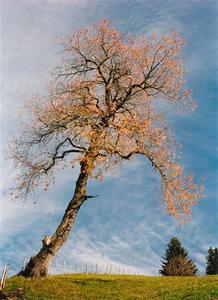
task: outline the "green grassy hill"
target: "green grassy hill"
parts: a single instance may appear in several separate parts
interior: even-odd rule
[[[175,277],[156,277],[125,275],[112,275],[77,274],[73,275],[61,275],[49,276],[45,279],[27,279],[15,277],[8,279],[6,283],[6,290],[15,290],[23,287],[26,299],[39,300],[96,300],[100,299],[109,300],[124,300],[138,300],[143,299],[148,300],[152,299],[171,300],[218,300],[218,276]]]

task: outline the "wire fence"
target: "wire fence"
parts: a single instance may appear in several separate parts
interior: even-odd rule
[[[140,275],[146,275],[139,269],[135,268],[117,264],[107,263],[92,263],[88,262],[74,263],[69,263],[69,261],[54,259],[49,267],[48,274],[52,275],[59,274],[107,274]],[[25,258],[21,264],[18,263],[14,264],[7,264],[7,272],[8,276],[14,275],[22,269],[24,269],[30,258]],[[0,269],[2,270],[5,265],[1,264]]]
[[[145,275],[132,268],[110,264],[89,263],[81,263],[69,264],[64,261],[61,262],[55,261],[50,265],[48,274],[82,274],[118,274]]]

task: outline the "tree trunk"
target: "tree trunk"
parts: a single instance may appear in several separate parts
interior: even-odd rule
[[[44,277],[47,275],[49,266],[53,257],[64,243],[67,239],[69,234],[78,212],[81,206],[86,199],[86,190],[87,180],[89,175],[87,162],[82,162],[79,176],[76,182],[76,185],[74,195],[72,199],[69,203],[66,210],[64,215],[60,223],[52,237],[45,237],[42,241],[43,245],[39,253],[35,256],[31,257],[25,268],[18,273],[18,275],[26,277]]]

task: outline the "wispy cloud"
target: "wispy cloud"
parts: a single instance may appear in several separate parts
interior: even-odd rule
[[[113,23],[120,28],[134,33],[167,32],[173,29],[181,32],[188,42],[184,52],[185,65],[188,69],[189,85],[193,88],[200,108],[192,115],[172,121],[179,141],[183,143],[181,160],[186,168],[196,170],[198,178],[206,177],[206,194],[208,199],[203,200],[195,207],[192,222],[181,226],[174,220],[167,216],[161,193],[161,185],[158,175],[147,162],[139,159],[127,164],[115,174],[110,174],[104,182],[89,181],[89,193],[98,194],[100,196],[87,202],[81,209],[69,240],[59,254],[57,259],[73,262],[93,262],[118,265],[136,269],[146,274],[157,274],[160,267],[160,261],[167,243],[172,236],[177,236],[184,242],[184,246],[189,250],[190,256],[196,260],[202,273],[204,269],[204,257],[210,245],[214,245],[218,242],[217,232],[215,232],[217,211],[217,188],[216,182],[217,168],[216,157],[217,135],[216,126],[217,112],[214,99],[214,82],[216,65],[213,54],[217,52],[215,23],[216,6],[212,0],[204,1],[166,1],[120,0],[102,1],[98,0],[92,1],[84,0],[16,1],[1,1],[2,15],[2,28],[1,67],[3,72],[1,97],[2,101],[1,113],[2,117],[1,126],[2,135],[1,148],[5,149],[9,134],[18,122],[18,116],[16,108],[22,104],[25,97],[43,91],[46,85],[50,69],[59,59],[59,47],[56,42],[56,37],[60,34],[68,35],[71,31],[105,17],[112,19]],[[54,187],[47,193],[39,193],[39,201],[34,205],[32,199],[23,206],[20,202],[11,202],[8,193],[13,167],[8,160],[2,164],[1,225],[1,263],[10,262],[13,272],[18,271],[23,259],[36,253],[41,245],[42,237],[54,231],[71,196],[78,170],[70,170],[63,174],[59,174]]]

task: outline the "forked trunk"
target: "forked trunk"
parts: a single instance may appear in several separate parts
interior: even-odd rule
[[[88,167],[86,163],[82,162],[79,176],[76,182],[76,185],[74,195],[68,206],[62,219],[60,223],[52,237],[45,237],[42,242],[43,244],[42,248],[36,256],[31,257],[25,268],[18,273],[18,275],[26,277],[43,277],[47,275],[49,266],[53,257],[64,243],[68,237],[69,234],[78,212],[81,206],[86,199],[86,188],[88,176]]]

